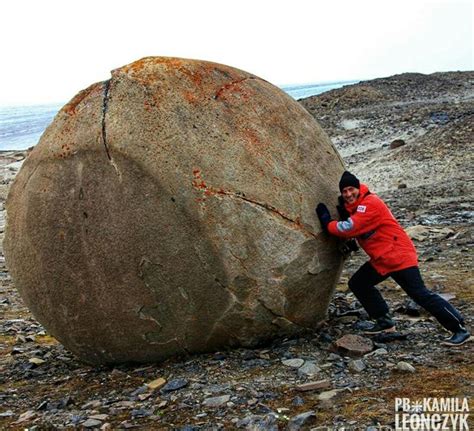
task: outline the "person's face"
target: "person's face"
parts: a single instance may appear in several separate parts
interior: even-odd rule
[[[347,204],[351,204],[355,202],[358,198],[360,193],[358,189],[354,187],[350,186],[346,187],[342,190],[342,196],[344,200]]]

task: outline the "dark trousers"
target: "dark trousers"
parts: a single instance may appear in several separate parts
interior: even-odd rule
[[[349,287],[359,301],[372,319],[376,319],[388,313],[389,309],[387,304],[380,293],[375,286],[376,285],[389,277],[396,281],[405,292],[418,304],[434,316],[444,328],[452,332],[459,330],[460,326],[464,325],[463,319],[459,312],[448,302],[440,296],[426,288],[423,281],[418,267],[413,267],[390,273],[384,276],[380,275],[372,266],[368,261],[349,279]]]

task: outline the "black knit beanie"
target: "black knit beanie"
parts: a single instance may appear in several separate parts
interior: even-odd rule
[[[349,187],[350,186],[360,189],[360,183],[359,179],[348,171],[345,171],[342,175],[339,183],[339,187],[341,194],[345,187]]]

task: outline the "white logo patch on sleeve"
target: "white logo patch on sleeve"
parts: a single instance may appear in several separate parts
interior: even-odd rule
[[[357,212],[364,213],[366,212],[366,206],[362,205],[359,205],[357,208]]]

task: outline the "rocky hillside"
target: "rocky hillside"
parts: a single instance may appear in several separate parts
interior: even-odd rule
[[[458,199],[472,192],[472,168],[474,157],[471,150],[474,139],[474,72],[448,72],[429,75],[408,73],[364,82],[330,91],[321,95],[299,100],[302,104],[320,123],[330,136],[346,162],[348,168],[356,173],[373,188],[379,191],[393,191],[399,187],[416,188],[427,185],[438,198]]]

